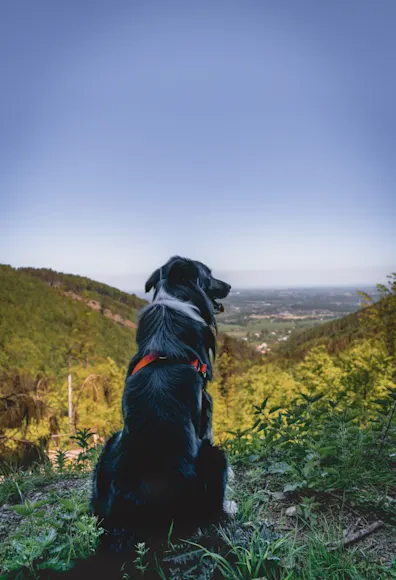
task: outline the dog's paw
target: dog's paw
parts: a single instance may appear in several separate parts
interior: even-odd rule
[[[230,500],[226,500],[224,503],[224,510],[227,514],[231,515],[235,515],[237,513],[238,509],[237,503],[234,501]]]
[[[229,465],[227,471],[228,481],[230,482],[234,481],[235,477],[235,474],[233,470]]]

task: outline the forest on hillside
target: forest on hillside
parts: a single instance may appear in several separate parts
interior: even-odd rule
[[[101,409],[95,428],[103,437],[119,425],[120,412],[119,408],[123,378],[127,362],[136,350],[134,328],[118,324],[99,311],[91,309],[85,300],[101,301],[114,312],[120,312],[131,320],[136,320],[137,314],[136,308],[146,303],[140,299],[80,277],[65,276],[49,271],[28,269],[16,270],[8,266],[0,266],[0,449],[9,458],[16,447],[22,453],[30,442],[45,448],[54,444],[59,445],[70,432],[68,413],[68,377],[72,377],[74,406],[73,428],[92,422],[89,418]],[[65,293],[73,291],[73,297]]]
[[[124,315],[135,320],[137,315],[136,307],[142,306],[145,301],[102,284],[77,276],[59,274],[51,270],[19,269],[2,265],[0,291],[0,432],[4,449],[13,442],[30,441],[45,448],[65,445],[71,430],[91,428],[102,440],[121,425],[120,402],[127,363],[136,351],[134,328],[124,327],[105,317],[102,310],[94,311],[83,301],[70,296],[68,291],[91,300],[104,301],[114,311],[119,307]],[[391,275],[388,285],[378,285],[383,297],[377,304],[365,295],[366,307],[358,312],[298,334],[271,356],[263,358],[246,344],[226,335],[220,335],[214,380],[209,387],[215,403],[214,424],[216,441],[225,442],[231,432],[242,431],[252,424],[257,406],[269,397],[277,415],[301,394],[308,396],[324,393],[335,401],[341,409],[353,405],[364,417],[371,400],[385,396],[395,382],[395,276]],[[73,383],[73,416],[70,422],[68,403],[68,379]]]
[[[200,530],[194,537],[154,550],[142,543],[131,560],[120,572],[119,578],[133,577],[178,579],[203,577],[224,580],[263,578],[278,580],[385,580],[396,575],[396,275],[390,275],[387,285],[379,285],[380,301],[363,294],[365,305],[359,312],[302,333],[272,355],[263,358],[243,342],[220,334],[214,379],[209,388],[214,398],[214,426],[216,441],[225,448],[236,475],[228,494],[238,502],[238,514],[227,526],[214,531]],[[40,577],[46,569],[67,570],[75,559],[92,555],[103,531],[94,517],[88,515],[90,475],[105,437],[120,426],[120,403],[126,365],[135,348],[135,331],[106,317],[103,311],[92,310],[85,301],[66,294],[64,288],[28,273],[2,266],[0,290],[0,443],[3,452],[0,479],[0,574],[10,580]],[[72,377],[74,410],[71,425],[68,416],[68,376]],[[15,450],[27,460],[39,459],[39,464],[13,464]],[[52,450],[52,462],[44,462],[41,452]],[[36,454],[26,458],[26,449],[33,444]],[[73,285],[72,293],[85,292],[84,287]],[[90,290],[89,301],[100,298]],[[136,317],[135,309],[122,314]],[[71,457],[66,449],[80,450]]]
[[[381,580],[396,576],[396,274],[392,274],[386,285],[378,285],[380,301],[363,294],[364,306],[359,312],[302,333],[266,358],[245,343],[220,333],[214,379],[209,387],[214,399],[214,427],[216,442],[225,448],[237,476],[229,492],[238,504],[238,514],[227,528],[219,528],[216,540],[204,530],[182,543],[171,542],[161,551],[152,551],[149,546],[139,545],[129,568],[121,570],[119,577],[172,578],[276,579]],[[2,266],[0,270],[0,450],[2,462],[0,481],[0,573],[10,580],[40,577],[43,569],[67,570],[73,559],[92,555],[101,533],[100,523],[87,514],[90,474],[105,438],[121,426],[120,404],[127,363],[135,351],[135,330],[105,316],[105,309],[92,309],[87,302],[101,303],[94,282],[64,281],[62,274],[50,275]],[[137,311],[128,304],[128,298],[106,289],[107,307],[114,311],[120,303],[123,316],[136,321]],[[69,420],[68,378],[73,388],[72,416]],[[45,461],[46,453],[52,451],[52,462]]]

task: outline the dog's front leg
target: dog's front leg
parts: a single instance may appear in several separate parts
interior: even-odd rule
[[[114,451],[120,438],[119,432],[112,435],[106,442],[100,455],[94,470],[92,481],[91,499],[90,503],[91,509],[91,513],[101,519],[105,517],[108,511],[111,498],[111,482],[114,474],[113,459]]]
[[[200,438],[203,440],[208,440],[212,445],[214,441],[213,432],[212,422],[213,410],[213,401],[211,396],[206,389],[202,389],[202,398],[201,421],[201,425]]]
[[[227,483],[227,472],[228,466],[226,457],[224,452],[217,447],[211,444],[209,440],[203,440],[201,445],[196,464],[196,469],[198,484],[198,502],[195,507],[197,515],[198,521],[202,524],[220,519],[226,515],[224,508],[225,491]]]
[[[211,395],[206,390],[202,390],[202,403],[201,426],[201,438],[203,441],[203,450],[201,450],[203,458],[203,464],[205,464],[216,454],[213,452],[208,452],[205,442],[209,442],[212,447],[214,441],[212,424],[213,408],[213,401]],[[227,465],[223,494],[229,495],[230,489],[228,482],[233,480],[235,476],[231,467]],[[235,501],[229,500],[223,498],[223,507],[225,512],[231,515],[237,513],[237,505]],[[223,453],[219,449],[218,453]]]

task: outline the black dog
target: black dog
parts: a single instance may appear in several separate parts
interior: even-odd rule
[[[153,302],[141,312],[137,333],[138,352],[129,365],[122,402],[124,426],[122,431],[113,435],[106,443],[97,464],[93,479],[92,510],[106,531],[101,546],[106,552],[131,553],[137,542],[147,541],[152,545],[166,537],[171,525],[175,533],[189,533],[198,527],[225,517],[224,494],[227,481],[227,462],[224,453],[213,445],[212,426],[212,399],[205,389],[207,381],[212,379],[212,364],[216,351],[216,325],[214,314],[222,311],[222,305],[215,301],[226,297],[231,289],[229,285],[212,277],[210,269],[200,262],[174,257],[152,275],[146,284],[146,291],[154,290]]]

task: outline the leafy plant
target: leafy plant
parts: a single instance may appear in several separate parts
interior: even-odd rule
[[[95,519],[87,514],[88,510],[85,499],[78,494],[74,494],[69,498],[54,497],[34,502],[25,500],[23,504],[14,506],[10,509],[24,518],[18,529],[8,537],[5,543],[0,550],[0,559],[3,572],[12,572],[21,568],[26,570],[33,576],[40,568],[51,568],[57,570],[66,570],[72,558],[86,557],[94,552],[101,531],[97,529]]]
[[[96,452],[95,447],[90,445],[90,439],[96,434],[87,428],[77,430],[76,435],[71,436],[70,439],[76,441],[81,450],[77,457],[77,467],[84,471],[87,469],[89,462],[92,462],[95,457]]]
[[[55,461],[56,463],[57,470],[61,473],[65,471],[67,463],[67,456],[66,452],[59,449],[58,449],[56,453]]]
[[[134,561],[134,565],[137,571],[138,570],[143,576],[145,572],[146,572],[149,565],[149,561],[145,562],[145,558],[150,548],[145,546],[147,545],[143,541],[142,543],[138,543],[136,546],[136,550],[137,556],[135,560]]]
[[[245,538],[235,538],[222,527],[219,532],[227,548],[224,553],[220,553],[212,551],[201,545],[193,542],[186,542],[202,550],[203,554],[202,559],[209,558],[216,564],[216,569],[221,573],[222,577],[228,580],[240,579],[241,580],[256,578],[278,578],[281,564],[281,556],[287,538],[281,538],[273,540],[268,538],[268,533],[264,530],[255,530],[250,534],[245,534]]]

